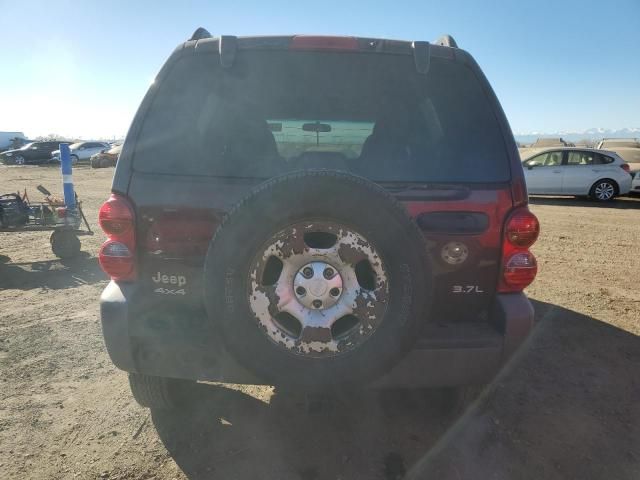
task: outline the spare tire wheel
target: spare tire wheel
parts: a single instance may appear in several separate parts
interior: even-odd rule
[[[412,346],[427,315],[431,300],[431,271],[422,234],[402,206],[380,186],[362,178],[336,171],[306,171],[291,173],[265,182],[231,211],[213,238],[205,261],[205,302],[209,317],[216,323],[230,353],[243,365],[272,383],[322,387],[350,382],[364,383],[388,371]]]

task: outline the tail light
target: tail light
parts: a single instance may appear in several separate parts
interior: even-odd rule
[[[630,174],[630,165],[628,163],[624,163],[620,165],[623,170]]]
[[[537,263],[535,257],[529,250],[538,238],[540,228],[537,217],[524,206],[515,210],[509,217],[505,225],[502,254],[502,270],[498,288],[498,292],[520,292],[534,281],[537,273]]]
[[[102,246],[99,253],[99,262],[102,269],[115,281],[130,281],[136,279],[135,256],[135,215],[132,205],[126,197],[113,193],[102,206],[99,212],[99,223],[102,229],[108,236],[107,240]]]

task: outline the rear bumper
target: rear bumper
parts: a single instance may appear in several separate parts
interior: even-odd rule
[[[107,350],[114,364],[122,370],[159,376],[231,383],[260,384],[264,382],[237,364],[226,352],[219,338],[208,327],[209,323],[201,310],[196,309],[171,313],[163,310],[143,308],[143,302],[136,301],[137,285],[119,285],[112,281],[103,292],[100,300],[102,329]],[[489,381],[526,338],[533,326],[534,311],[531,304],[524,294],[498,294],[487,323],[431,324],[414,348],[387,374],[373,383],[374,387],[427,387],[481,384]],[[137,312],[131,310],[135,303]]]
[[[619,187],[620,191],[619,194],[623,195],[628,193],[633,190],[632,189],[632,179],[631,175],[625,175],[625,176],[619,183]]]

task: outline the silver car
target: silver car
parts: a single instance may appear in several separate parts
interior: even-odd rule
[[[86,142],[80,142],[70,145],[70,151],[72,163],[74,164],[80,161],[89,161],[92,155],[107,150],[111,148],[109,144],[104,142],[93,142],[90,141]],[[56,150],[52,152],[52,160],[59,162],[60,160],[60,150]]]
[[[535,195],[559,195],[588,196],[598,201],[611,201],[615,196],[627,194],[631,188],[631,177],[628,164],[614,152],[603,150],[573,147],[548,149],[524,160],[523,164],[528,193]]]

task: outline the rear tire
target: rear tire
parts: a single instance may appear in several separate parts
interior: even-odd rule
[[[619,191],[617,183],[613,180],[609,179],[601,179],[596,182],[590,189],[590,197],[595,200],[599,202],[607,202],[613,200]]]
[[[180,395],[181,387],[188,382],[181,380],[135,373],[128,373],[130,387],[133,397],[140,406],[156,410],[169,410],[178,407],[181,403]]]
[[[78,156],[74,155],[72,155],[70,156],[72,165],[76,165],[79,161],[79,160]]]
[[[57,230],[52,233],[50,240],[53,253],[59,258],[64,259],[73,258],[79,254],[81,246],[80,240],[73,231],[67,230]]]

